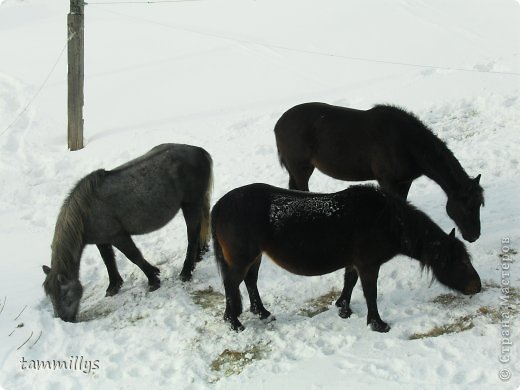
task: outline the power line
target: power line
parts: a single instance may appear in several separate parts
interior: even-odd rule
[[[125,4],[146,4],[167,3],[172,3],[189,2],[193,2],[204,1],[202,0],[158,0],[154,1],[112,1],[90,2],[84,2],[85,5],[104,5]]]
[[[118,12],[105,10],[107,12],[157,25],[168,28],[200,35],[215,38],[241,43],[258,45],[269,48],[311,55],[344,59],[354,61],[402,66],[418,68],[444,70],[474,73],[482,73],[515,76],[520,76],[519,72],[492,71],[453,67],[429,65],[377,59],[344,55],[290,47],[286,46],[232,37],[219,34],[204,32],[175,26],[160,22],[128,15],[122,14]],[[10,129],[28,109],[39,95],[47,83],[57,66],[67,46],[66,42],[53,65],[39,88],[23,109],[7,127],[0,133],[0,137]],[[115,1],[84,3],[91,5],[120,4],[145,4],[166,3],[195,2],[204,0],[155,0],[153,1],[123,1],[119,2]]]
[[[275,44],[256,41],[233,37],[220,34],[204,32],[186,28],[174,26],[169,24],[148,19],[127,15],[114,11],[104,10],[104,11],[122,16],[172,29],[191,33],[209,37],[227,40],[244,44],[252,44],[269,48],[311,55],[336,58],[369,63],[374,63],[419,68],[475,73],[482,73],[512,76],[520,76],[520,72],[512,72],[500,71],[484,70],[456,67],[431,65],[388,60],[343,55],[339,54],[323,52],[312,50],[296,48]],[[159,2],[200,1],[202,0],[159,0]]]
[[[23,109],[7,127],[0,133],[0,137],[10,129],[20,118],[28,109],[38,96],[45,86],[56,68],[67,46],[68,41],[66,42],[60,52],[56,60],[43,82],[34,95],[29,101]]]

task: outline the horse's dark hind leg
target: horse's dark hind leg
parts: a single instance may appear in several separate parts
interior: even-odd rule
[[[386,190],[398,196],[403,199],[407,199],[408,193],[412,183],[412,180],[397,182],[393,182],[380,180],[379,182],[381,187]]]
[[[121,235],[114,240],[113,245],[119,250],[131,261],[135,264],[144,272],[148,279],[149,291],[154,291],[160,287],[160,280],[158,276],[160,272],[158,268],[152,265],[146,261],[137,247],[129,235]]]
[[[224,320],[230,323],[231,328],[236,331],[240,331],[244,330],[244,327],[238,319],[238,318],[242,312],[242,302],[239,287],[240,283],[243,281],[245,272],[231,268],[227,268],[224,272],[223,279],[224,277],[224,286],[226,298],[226,307],[224,315]]]
[[[296,164],[292,167],[287,167],[290,175],[289,184],[289,189],[299,190],[304,191],[309,191],[308,183],[311,176],[314,170],[314,166],[309,163],[302,163],[300,164]]]
[[[407,199],[408,194],[412,183],[411,179],[410,181],[406,181],[398,183],[396,187],[396,193],[403,199]]]
[[[102,257],[108,272],[109,278],[109,285],[106,291],[106,296],[112,296],[118,293],[123,283],[123,280],[119,274],[115,260],[115,257],[112,245],[108,244],[98,244],[97,247]]]
[[[201,221],[201,206],[198,204],[184,204],[182,207],[184,218],[187,226],[188,246],[184,263],[183,268],[180,274],[181,281],[187,281],[191,279],[193,271],[195,267],[195,263],[200,256],[201,258],[201,248],[199,244],[200,239]]]
[[[265,309],[261,300],[257,287],[258,274],[261,260],[261,255],[250,268],[244,280],[247,288],[250,301],[250,311],[254,314],[258,315],[262,319],[266,319],[270,317],[271,320],[274,320],[274,318],[269,311]]]
[[[352,313],[350,306],[351,296],[358,279],[358,275],[356,270],[350,267],[345,268],[344,283],[344,287],[340,296],[335,304],[339,309],[339,316],[343,318],[349,318]]]
[[[380,332],[387,332],[390,330],[390,326],[381,319],[377,307],[377,281],[379,268],[368,268],[366,269],[359,270],[359,277],[361,280],[363,290],[367,305],[368,312],[367,315],[367,325],[370,325],[372,330]]]
[[[289,174],[289,179],[288,188],[293,190],[298,189],[298,186],[294,177],[292,174]]]

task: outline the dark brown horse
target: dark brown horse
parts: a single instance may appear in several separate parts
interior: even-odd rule
[[[300,275],[321,275],[345,268],[344,290],[335,304],[340,307],[339,316],[346,318],[352,313],[349,306],[352,292],[359,275],[368,308],[367,322],[374,331],[385,332],[391,328],[380,318],[377,307],[377,279],[380,266],[398,254],[403,254],[418,260],[422,266],[431,269],[436,279],[446,286],[466,294],[475,294],[481,290],[481,280],[472,265],[464,244],[454,236],[454,229],[448,236],[426,215],[392,194],[388,194],[369,186],[353,186],[341,192],[330,194],[319,194],[281,189],[264,184],[253,184],[232,190],[218,201],[212,211],[212,232],[216,259],[223,279],[226,296],[226,307],[224,317],[236,331],[244,328],[237,317],[243,312],[239,288],[240,282],[245,281],[251,304],[251,311],[263,319],[270,317],[270,312],[264,307],[257,289],[257,281],[262,252],[266,253],[276,264],[293,273]]]
[[[448,197],[446,211],[459,228],[465,240],[472,242],[480,237],[480,207],[483,203],[483,191],[479,183],[480,175],[473,179],[469,177],[453,154],[442,141],[438,138],[418,119],[412,114],[395,107],[380,105],[365,111],[329,105],[322,103],[307,103],[293,107],[283,114],[275,126],[275,133],[280,161],[290,174],[289,188],[308,191],[308,181],[315,168],[336,179],[352,181],[377,180],[381,187],[406,199],[412,181],[424,174],[440,185]]]

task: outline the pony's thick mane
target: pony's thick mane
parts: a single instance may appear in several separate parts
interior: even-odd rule
[[[411,204],[407,201],[400,198],[393,194],[383,190],[379,190],[386,197],[388,206],[395,222],[395,228],[400,232],[401,238],[401,244],[404,254],[415,257],[420,262],[421,270],[431,271],[435,265],[432,261],[431,257],[427,255],[429,245],[444,235],[442,229],[434,223],[429,216]]]
[[[396,106],[388,105],[378,105],[373,108],[379,111],[383,112],[394,117],[396,123],[402,123],[400,130],[408,130],[406,134],[413,141],[409,144],[415,146],[408,149],[424,170],[426,175],[435,181],[442,187],[445,192],[451,191],[457,189],[457,185],[468,181],[469,177],[453,153],[443,141],[427,126],[414,114]]]
[[[51,246],[52,253],[51,270],[62,273],[68,276],[73,276],[77,277],[79,272],[79,257],[84,246],[84,241],[83,237],[85,231],[84,220],[94,195],[95,190],[101,177],[105,174],[105,170],[98,170],[88,175],[79,181],[65,200],[58,215],[53,240]]]

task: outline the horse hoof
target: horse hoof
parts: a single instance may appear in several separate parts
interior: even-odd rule
[[[155,281],[149,282],[149,292],[151,292],[157,290],[160,286],[160,280]]]
[[[273,321],[274,320],[274,316],[268,311],[264,309],[260,312],[254,314],[256,314],[260,316],[258,317],[262,320],[266,320],[272,317]]]
[[[352,314],[353,313],[351,309],[349,308],[344,309],[346,308],[341,307],[338,313],[338,314],[341,318],[345,319],[349,318]]]
[[[231,329],[237,332],[241,332],[245,330],[245,327],[241,324],[239,322],[239,325],[231,325]]]
[[[251,306],[250,310],[251,312],[252,313],[258,316],[261,320],[265,320],[272,316],[271,313],[262,306],[262,308],[258,308],[258,306]]]
[[[120,290],[121,285],[116,287],[114,287],[110,288],[110,287],[106,290],[106,294],[105,297],[108,297],[116,295]]]
[[[180,274],[180,278],[182,282],[187,282],[191,280],[193,274],[185,272],[181,272]]]
[[[244,330],[245,328],[237,318],[231,318],[225,315],[224,320],[229,323],[230,328],[235,331],[240,332]]]
[[[121,279],[113,283],[109,283],[109,285],[106,291],[106,293],[105,297],[113,296],[117,294],[120,290],[121,287],[123,283],[123,280]]]
[[[371,321],[369,324],[371,328],[371,330],[382,333],[384,333],[388,332],[391,328],[388,324],[382,321],[381,322]]]
[[[261,318],[261,320],[265,322],[265,323],[269,323],[275,321],[276,319],[276,317],[274,315],[270,314],[266,317]]]

